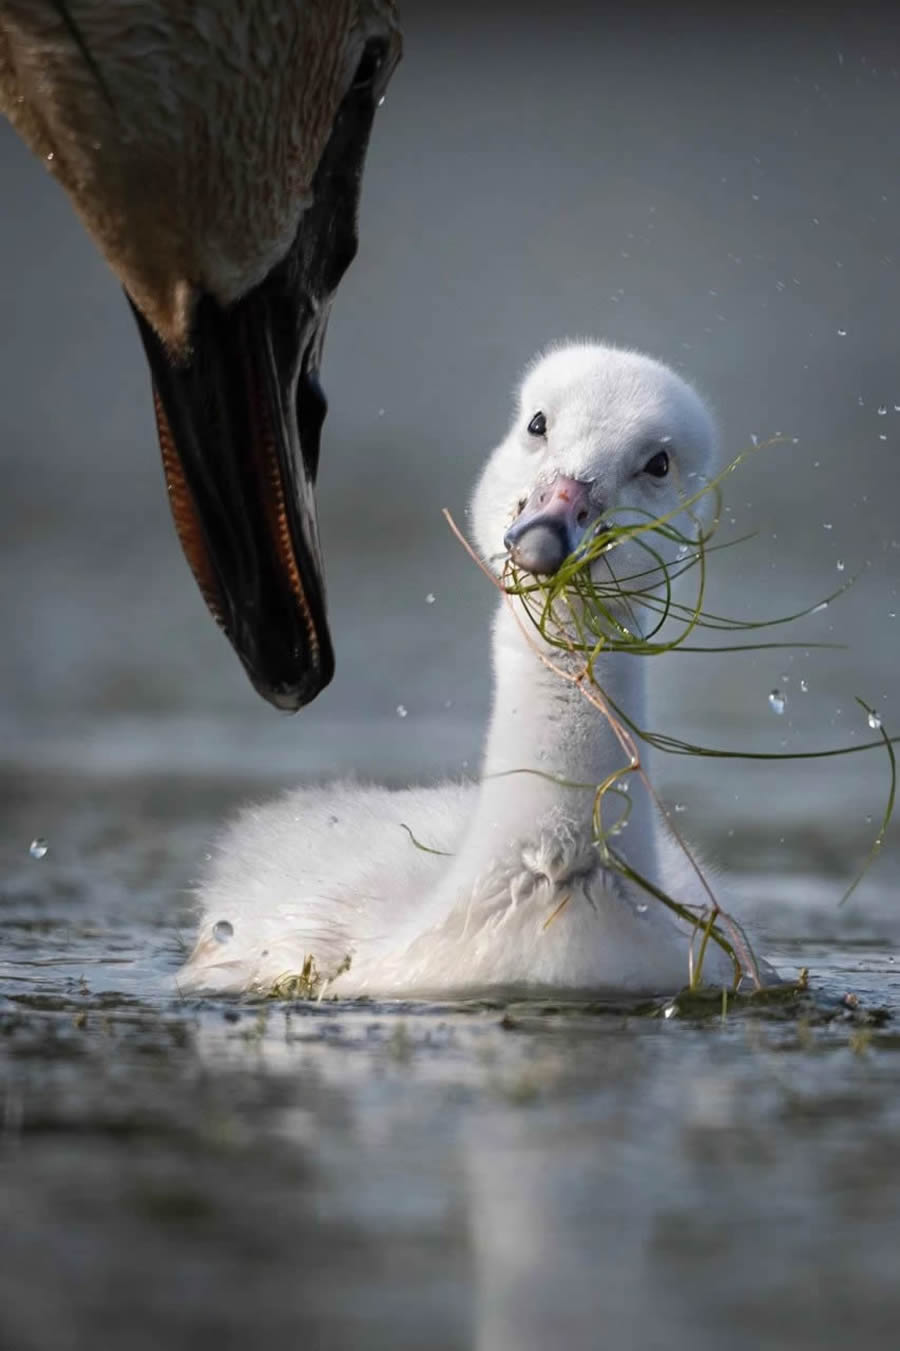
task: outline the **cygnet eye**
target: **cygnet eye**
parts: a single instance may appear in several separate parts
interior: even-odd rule
[[[530,435],[544,437],[546,434],[547,427],[545,414],[541,411],[537,411],[534,415],[528,425],[527,430]]]
[[[660,450],[651,457],[644,467],[644,472],[656,478],[661,479],[668,475],[670,462],[668,452],[664,450]]]

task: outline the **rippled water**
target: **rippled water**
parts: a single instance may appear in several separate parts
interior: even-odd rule
[[[898,1007],[896,906],[886,888],[869,886],[865,906],[837,911],[835,876],[755,870],[735,879],[739,912],[762,929],[761,947],[789,977],[808,964],[812,993],[782,1006],[666,1019],[590,1005],[244,1004],[177,999],[169,983],[190,935],[191,905],[183,886],[240,789],[184,779],[52,779],[38,775],[5,782],[0,957],[3,1134],[0,1138],[0,1334],[13,1347],[188,1347],[207,1336],[228,1347],[269,1341],[327,1347],[535,1348],[694,1343],[701,1347],[842,1346],[851,1333],[883,1346],[900,1310],[896,1273],[900,1034],[881,1010]],[[753,832],[732,838],[733,859],[756,855]],[[49,844],[40,861],[28,853],[38,823]]]
[[[813,604],[859,571],[855,587],[786,636],[849,647],[651,662],[653,726],[697,742],[798,752],[874,739],[858,694],[897,735],[900,350],[898,303],[900,34],[895,8],[770,14],[764,5],[620,10],[565,0],[554,6],[404,6],[408,49],[375,128],[362,205],[362,248],[334,306],[324,373],[330,400],[318,490],[339,670],[333,687],[289,723],[256,701],[189,579],[173,536],[159,469],[147,375],[127,305],[59,193],[7,127],[2,127],[0,426],[0,1346],[30,1351],[256,1346],[512,1351],[607,1347],[894,1347],[900,1318],[897,830],[867,881],[840,911],[836,903],[874,837],[888,784],[884,753],[801,765],[658,760],[656,778],[765,952],[789,978],[810,967],[810,995],[772,1008],[662,1018],[584,1006],[246,1005],[176,999],[171,979],[193,930],[189,886],[225,813],[288,782],[352,770],[393,782],[475,769],[486,711],[489,590],[444,527],[443,505],[463,524],[468,488],[507,422],[512,381],[541,343],[581,333],[644,349],[679,365],[715,403],[728,455],[784,432],[728,480],[722,537],[758,532],[742,549],[713,555],[709,608],[724,614],[765,618]]]

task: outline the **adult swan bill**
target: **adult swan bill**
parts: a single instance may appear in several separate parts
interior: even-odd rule
[[[315,697],[333,675],[314,493],[325,402],[317,376],[333,293],[356,250],[356,216],[362,169],[373,116],[401,50],[392,0],[222,0],[186,6],[178,0],[5,0],[0,11],[0,108],[61,183],[131,300],[149,363],[164,470],[176,528],[202,594],[260,693],[278,707],[293,711]]]

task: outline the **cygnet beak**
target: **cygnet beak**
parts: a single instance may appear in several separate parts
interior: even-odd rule
[[[595,506],[590,500],[591,484],[560,475],[551,481],[538,484],[503,539],[512,562],[518,567],[534,574],[555,574],[568,556],[576,550],[602,513],[602,508]]]

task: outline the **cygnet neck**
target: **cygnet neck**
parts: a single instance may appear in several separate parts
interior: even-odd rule
[[[597,786],[627,763],[627,756],[607,719],[586,697],[579,686],[548,667],[541,658],[542,650],[559,666],[572,659],[545,645],[532,625],[503,600],[496,616],[493,633],[494,697],[474,834],[492,848],[564,823],[590,832],[594,802],[592,788],[569,788],[562,782]],[[609,652],[594,662],[595,683],[640,726],[645,722],[645,681],[643,660],[633,654]],[[654,810],[646,790],[635,773],[627,778],[632,804],[628,826],[616,840],[616,847],[642,875],[657,879]],[[621,815],[622,799],[610,794],[604,812],[604,825],[612,825]]]

